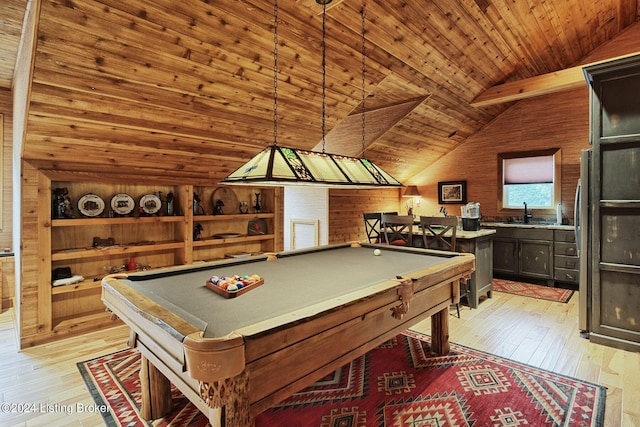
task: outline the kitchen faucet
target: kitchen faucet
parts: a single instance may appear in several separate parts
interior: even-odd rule
[[[529,214],[527,208],[527,204],[528,203],[524,202],[524,214],[523,219],[525,224],[528,224],[530,219],[532,218],[532,214],[530,212]]]

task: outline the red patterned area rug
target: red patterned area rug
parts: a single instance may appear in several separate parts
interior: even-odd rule
[[[573,290],[545,286],[516,281],[494,278],[492,282],[493,288],[494,291],[535,298],[565,303],[569,301],[574,292]]]
[[[606,389],[601,386],[532,367],[455,344],[449,356],[436,356],[430,353],[428,336],[411,331],[407,331],[365,355],[257,417],[256,427],[373,427],[436,426],[603,426]],[[111,411],[104,415],[107,426],[206,426],[208,421],[178,391],[174,389],[174,409],[170,416],[150,424],[140,419],[138,412],[140,399],[138,373],[140,356],[136,350],[127,350],[77,364],[97,404],[107,404]]]

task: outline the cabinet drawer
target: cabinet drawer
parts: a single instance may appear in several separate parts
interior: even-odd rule
[[[498,227],[496,229],[496,233],[495,237],[515,238],[519,239],[542,240],[553,241],[553,230],[544,229],[528,228],[510,228]]]
[[[577,248],[575,243],[555,242],[554,245],[554,254],[558,255],[573,256],[577,256]]]
[[[554,280],[562,282],[575,283],[575,284],[579,283],[579,271],[575,270],[560,268],[554,268]]]
[[[554,230],[554,240],[557,242],[566,242],[575,243],[576,239],[575,238],[575,232],[572,230]]]
[[[569,256],[558,255],[556,254],[554,258],[554,266],[557,268],[561,268],[579,270],[579,260],[577,257]]]

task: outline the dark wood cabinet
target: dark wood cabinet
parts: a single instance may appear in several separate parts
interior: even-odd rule
[[[553,245],[552,241],[541,240],[519,239],[518,243],[519,247],[519,275],[522,276],[548,280],[552,280],[553,264]]]
[[[638,164],[640,151],[640,54],[584,68],[590,91],[590,139],[593,146],[591,166],[589,176],[589,204],[588,240],[591,256],[586,268],[587,274],[585,286],[589,293],[588,316],[590,325],[589,336],[592,341],[636,352],[640,350],[640,322],[637,317],[640,304],[640,168]]]
[[[553,230],[529,228],[504,227],[498,227],[494,242],[493,258],[494,262],[494,273],[525,278],[533,278],[547,281],[553,286],[553,253]]]
[[[554,230],[554,280],[558,282],[577,284],[579,283],[579,261],[577,249],[575,232],[566,230]]]
[[[497,235],[494,239],[494,249],[493,258],[494,272],[510,275],[518,275],[518,240],[514,238],[497,237],[502,233],[497,233]]]
[[[476,269],[472,274],[469,284],[469,293],[468,300],[470,308],[478,308],[480,297],[485,294],[491,298],[493,273],[493,234],[486,235],[481,232],[476,232],[479,236],[475,238],[468,238],[462,237],[457,240],[457,252],[472,253],[476,258]]]

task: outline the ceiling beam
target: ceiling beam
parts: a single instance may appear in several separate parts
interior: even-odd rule
[[[586,85],[581,65],[563,70],[537,76],[527,79],[496,85],[486,90],[475,98],[470,104],[475,107],[483,107],[491,105],[519,100],[571,89]]]
[[[492,87],[486,90],[475,98],[470,104],[475,107],[482,107],[502,103],[515,101],[562,91],[583,87],[586,85],[583,68],[590,66],[623,58],[637,54],[635,53],[577,66],[554,72],[537,76],[522,80],[504,83]]]

